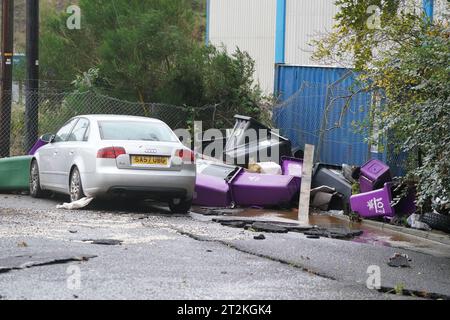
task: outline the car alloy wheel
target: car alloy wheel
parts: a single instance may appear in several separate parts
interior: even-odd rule
[[[81,179],[80,174],[77,168],[74,168],[72,172],[70,182],[70,196],[71,202],[75,202],[83,198],[84,196],[83,192]]]
[[[29,191],[31,196],[35,198],[40,198],[44,196],[44,193],[40,186],[40,182],[39,169],[37,162],[34,160],[31,165],[30,174]]]

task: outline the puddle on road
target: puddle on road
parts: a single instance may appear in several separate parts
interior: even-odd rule
[[[382,231],[372,227],[364,226],[360,223],[356,222],[351,222],[329,215],[314,214],[310,216],[310,224],[325,228],[344,228],[352,230],[359,230],[363,231],[363,235],[350,240],[354,242],[381,246],[402,248],[409,249],[433,249],[429,242],[418,238],[401,234],[393,231],[385,230]],[[253,218],[257,217],[272,218],[282,218],[292,220],[298,220],[298,212],[296,209],[283,211],[255,209],[247,209],[234,216]]]

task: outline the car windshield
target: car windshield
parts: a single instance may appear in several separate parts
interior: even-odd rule
[[[176,136],[167,126],[162,123],[155,122],[135,121],[101,121],[99,124],[100,134],[102,140],[124,140],[147,141],[172,142],[176,142],[177,140]]]

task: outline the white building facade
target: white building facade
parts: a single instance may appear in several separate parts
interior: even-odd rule
[[[335,22],[334,17],[338,11],[335,0],[207,0],[207,42],[219,47],[225,47],[230,54],[238,48],[249,53],[256,62],[256,72],[255,79],[266,93],[273,93],[275,86],[276,70],[275,66],[279,64],[294,65],[309,67],[317,66],[321,63],[312,60],[313,47],[310,45],[312,40],[317,39],[331,31]],[[418,7],[423,7],[427,14],[440,17],[448,7],[447,0],[418,0]],[[331,65],[326,65],[326,67],[338,67]]]

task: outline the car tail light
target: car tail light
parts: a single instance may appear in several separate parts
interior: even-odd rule
[[[194,163],[195,161],[195,155],[193,151],[186,149],[181,149],[176,151],[175,155],[179,157],[183,160],[184,163]]]
[[[122,147],[107,147],[109,148],[104,148],[99,150],[97,154],[97,158],[115,159],[121,155],[126,154],[126,152],[124,148]]]

